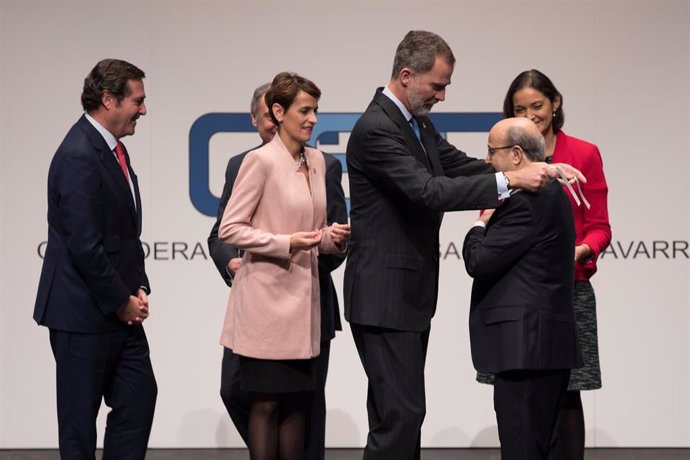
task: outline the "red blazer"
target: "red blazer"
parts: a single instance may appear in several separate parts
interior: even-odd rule
[[[588,280],[597,270],[596,263],[600,254],[609,244],[611,240],[611,228],[609,222],[607,202],[608,189],[604,173],[601,155],[597,146],[582,140],[567,135],[561,131],[557,135],[557,140],[553,156],[553,163],[567,163],[580,170],[586,176],[588,183],[581,184],[584,195],[591,205],[589,210],[583,204],[578,207],[572,196],[568,193],[573,210],[576,236],[575,245],[585,243],[590,247],[594,255],[587,263],[577,262],[575,268],[575,280]]]

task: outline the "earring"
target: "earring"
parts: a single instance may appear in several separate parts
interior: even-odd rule
[[[555,111],[552,113],[552,117],[555,118],[556,118],[557,114]]]

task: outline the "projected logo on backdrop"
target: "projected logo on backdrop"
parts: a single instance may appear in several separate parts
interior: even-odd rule
[[[205,216],[215,217],[220,198],[212,193],[210,185],[210,140],[217,133],[246,135],[255,132],[249,113],[208,113],[199,117],[190,128],[189,141],[189,195],[194,208]],[[672,240],[647,240],[627,239],[613,241],[600,257],[626,260],[646,259],[650,260],[679,259],[690,260],[690,242],[684,239]],[[346,176],[345,146],[349,134],[360,113],[319,113],[319,122],[314,129],[311,143],[320,149],[333,155],[340,160]],[[502,117],[501,113],[459,113],[438,113],[429,115],[439,132],[446,137],[452,133],[486,133]],[[210,258],[204,241],[164,241],[142,242],[146,258],[158,261],[185,261],[206,260]],[[439,253],[441,260],[461,260],[459,244],[450,241],[440,244]],[[47,241],[38,243],[37,253],[40,258],[44,257]],[[217,175],[220,171],[212,171]]]
[[[189,192],[191,201],[197,210],[206,216],[215,216],[218,208],[219,198],[211,192],[209,178],[210,155],[209,142],[212,136],[218,133],[250,133],[255,131],[248,113],[209,113],[201,116],[195,121],[190,130],[189,147]],[[359,113],[319,113],[318,122],[313,131],[311,143],[323,151],[333,155],[340,160],[343,166],[343,173],[348,174],[342,137],[349,133],[360,115]],[[430,116],[437,129],[445,136],[449,133],[488,132],[493,125],[502,118],[502,113],[459,113],[437,113]]]

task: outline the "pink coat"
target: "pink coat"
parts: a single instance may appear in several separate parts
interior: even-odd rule
[[[249,153],[243,160],[219,228],[219,236],[223,242],[245,251],[240,267],[233,281],[220,341],[222,345],[243,356],[265,359],[306,359],[318,356],[320,349],[320,301],[317,252],[338,252],[339,250],[325,232],[318,249],[307,251],[290,251],[290,235],[295,232],[315,230],[326,226],[325,162],[322,153],[315,149],[305,148],[305,155],[308,165],[311,189],[278,134],[272,141]]]

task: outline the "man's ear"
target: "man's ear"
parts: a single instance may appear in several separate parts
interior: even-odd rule
[[[401,83],[404,87],[408,86],[413,75],[413,73],[410,68],[405,67],[400,71],[399,75],[399,79]]]
[[[511,153],[512,157],[511,158],[513,166],[517,166],[521,164],[523,160],[524,156],[524,152],[522,148],[518,144],[511,149]]]
[[[101,102],[102,106],[107,110],[110,110],[116,102],[116,100],[112,93],[106,90],[101,93]]]

